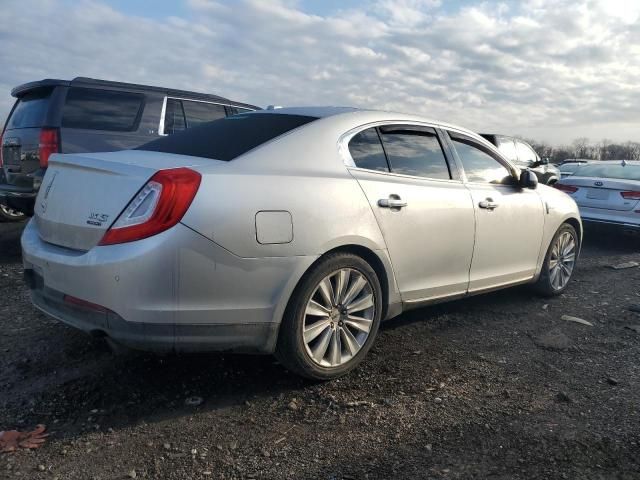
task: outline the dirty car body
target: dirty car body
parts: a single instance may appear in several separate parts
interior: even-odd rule
[[[243,114],[212,122],[130,151],[81,155],[53,155],[36,202],[35,212],[22,237],[24,267],[36,307],[66,323],[132,347],[150,350],[192,351],[225,350],[274,353],[290,327],[282,327],[300,301],[308,302],[304,336],[310,357],[325,347],[330,353],[315,359],[317,369],[329,371],[355,357],[375,322],[393,317],[409,308],[538,280],[546,275],[545,256],[563,224],[575,231],[573,263],[578,254],[581,226],[576,204],[566,194],[542,185],[525,187],[517,182],[522,172],[506,160],[488,141],[465,129],[411,115],[337,108],[294,108]],[[328,258],[338,266],[345,258],[353,263],[337,268],[305,294],[306,286]],[[327,299],[325,287],[343,299],[325,308],[318,294]]]

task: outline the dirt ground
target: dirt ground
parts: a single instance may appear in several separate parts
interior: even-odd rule
[[[608,266],[640,259],[640,238],[587,229],[583,254],[569,290],[559,298],[543,299],[520,287],[462,301],[415,310],[385,324],[368,358],[358,370],[337,382],[315,384],[298,379],[279,366],[272,357],[205,355],[161,358],[137,353],[114,357],[103,343],[49,319],[32,308],[21,275],[19,240],[21,225],[0,225],[0,430],[29,428],[44,422],[52,434],[43,449],[0,455],[0,478],[56,479],[234,479],[380,479],[399,478],[468,479],[640,479],[640,314],[628,310],[630,305],[640,303],[640,267],[616,271]],[[592,322],[593,327],[560,319],[567,314]]]

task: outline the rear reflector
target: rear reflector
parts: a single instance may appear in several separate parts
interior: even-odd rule
[[[92,310],[99,312],[106,313],[110,311],[109,309],[100,305],[75,297],[68,295],[64,295],[63,301],[67,304]]]
[[[201,180],[201,175],[197,172],[187,168],[176,168],[157,172],[138,193],[119,216],[101,240],[99,245],[107,245],[130,242],[146,238],[162,232],[176,225],[183,217],[197,193]]]
[[[579,188],[574,186],[556,183],[555,182],[554,187],[557,189],[567,193],[570,194],[574,193],[579,190]]]
[[[640,200],[640,191],[622,191],[624,192],[620,192],[621,196],[625,199],[630,200]]]
[[[42,168],[46,168],[48,165],[48,161],[51,154],[60,152],[59,130],[55,128],[42,128],[40,133],[39,142],[39,163]]]

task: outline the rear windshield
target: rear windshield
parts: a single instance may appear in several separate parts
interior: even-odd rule
[[[131,131],[136,130],[144,99],[143,94],[118,91],[81,88],[74,87],[69,89],[63,110],[62,127],[69,128],[115,131]]]
[[[267,113],[244,113],[206,123],[148,143],[136,149],[193,156],[226,161],[230,161],[237,157],[262,144],[296,128],[316,120],[316,117],[307,116]]]
[[[632,164],[628,164],[624,166],[617,162],[610,165],[602,164],[589,164],[581,166],[574,174],[576,176],[606,178],[632,180],[640,181],[640,165]]]
[[[561,171],[566,172],[574,172],[583,164],[579,164],[575,163],[576,164],[565,164],[560,166]]]
[[[7,123],[7,129],[22,128],[39,127],[43,126],[46,118],[51,90],[40,90],[38,91],[30,92],[19,98],[15,107]]]

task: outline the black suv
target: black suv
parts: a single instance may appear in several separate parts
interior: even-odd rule
[[[34,203],[51,154],[111,151],[134,148],[156,138],[206,122],[241,112],[260,109],[256,106],[235,102],[215,95],[79,77],[69,81],[49,79],[28,83],[14,88],[11,93],[17,99],[2,131],[0,165],[0,220],[12,220],[20,218],[21,212],[32,216]]]
[[[560,180],[560,170],[553,165],[550,165],[548,159],[542,159],[529,144],[518,138],[503,135],[491,134],[482,134],[480,135],[497,147],[503,155],[520,167],[532,170],[536,175],[540,183],[551,185]]]

